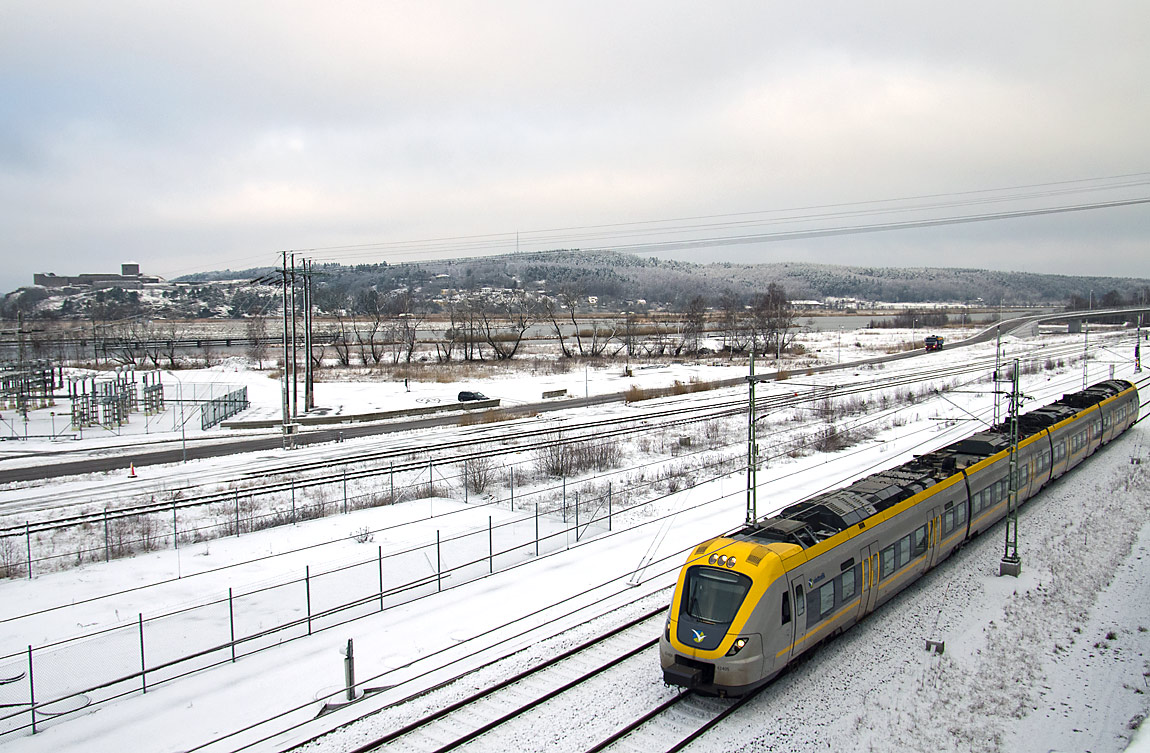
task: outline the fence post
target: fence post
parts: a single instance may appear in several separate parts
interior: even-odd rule
[[[296,510],[295,491],[295,487],[294,478],[290,480],[291,488],[291,513],[292,511],[291,519],[293,527],[296,523]]]
[[[31,580],[33,576],[33,571],[31,551],[30,522],[26,521],[26,537],[27,553],[28,571],[29,579]]]
[[[608,531],[610,532],[612,529],[612,482],[608,481]]]
[[[231,639],[230,643],[231,651],[232,663],[235,663],[236,659],[235,629],[234,616],[233,589],[229,587],[228,605],[229,603],[229,613],[230,635]]]
[[[238,537],[240,534],[240,518],[239,495],[238,488],[235,494],[235,520],[236,536]]]
[[[434,496],[434,489],[433,466],[433,461],[429,460],[428,467],[429,465],[429,479],[428,496],[430,497]]]
[[[463,483],[465,498],[465,504],[468,504],[469,501],[468,496],[469,491],[468,488],[468,461],[469,460],[465,459],[463,469]]]
[[[575,528],[576,542],[578,543],[580,538],[579,519],[579,494],[577,490],[575,493]]]
[[[342,471],[343,500],[343,513],[347,515],[347,470],[345,465]]]
[[[535,508],[535,556],[539,557],[539,504],[537,502]]]
[[[382,560],[382,546],[377,546],[378,568],[380,601],[380,611],[383,611],[384,607],[384,586]]]
[[[178,535],[177,512],[175,500],[172,504],[173,524],[173,545],[174,549],[178,550]]]
[[[345,651],[345,675],[346,697],[347,701],[355,701],[355,696],[354,662],[353,645],[353,639],[348,639]]]
[[[567,521],[567,511],[566,488],[566,477],[564,472],[562,479],[562,506],[563,522],[566,523]]]
[[[105,556],[106,562],[110,561],[110,539],[108,515],[107,507],[104,511],[105,544]]]
[[[394,504],[396,500],[395,498],[394,475],[394,462],[392,461],[389,465],[390,491],[390,503]]]
[[[305,566],[305,581],[306,599],[307,613],[308,635],[312,634],[311,604],[310,591],[310,566]]]
[[[493,546],[492,523],[492,517],[489,515],[489,524],[488,528],[489,536],[489,573],[493,573]]]
[[[510,510],[514,511],[514,468],[510,466],[509,470],[510,478]]]
[[[36,705],[34,685],[33,658],[33,650],[31,644],[28,647],[28,673],[29,681],[30,703],[32,730],[32,734],[36,734]]]
[[[142,613],[138,613],[140,646],[141,669],[142,691],[145,695],[147,691],[146,676],[146,666],[144,640],[144,631]]]
[[[440,538],[440,532],[437,528],[436,535],[436,546],[437,558],[436,562],[437,586],[437,592],[441,591],[441,578],[442,572]]]

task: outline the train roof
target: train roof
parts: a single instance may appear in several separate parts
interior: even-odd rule
[[[784,509],[777,515],[759,520],[737,532],[736,536],[758,541],[797,544],[806,549],[950,477],[962,469],[1008,449],[1010,445],[1009,423],[1003,423],[972,435],[933,452],[918,456],[903,465],[873,474],[842,488],[823,493]],[[1081,392],[1069,394],[1050,404],[1019,416],[1019,437],[1020,441],[1062,421],[1131,387],[1131,383],[1120,380],[1109,380],[1092,386]]]

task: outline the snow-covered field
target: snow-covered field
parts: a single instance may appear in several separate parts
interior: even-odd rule
[[[990,531],[872,617],[776,681],[764,695],[692,748],[700,750],[885,750],[1120,751],[1149,706],[1150,640],[1149,481],[1145,425],[1140,425],[1026,506],[1019,522],[1023,577],[997,578],[1001,530]],[[394,686],[437,664],[444,667],[371,699],[378,707],[523,647],[542,652],[546,636],[603,612],[633,610],[626,603],[646,593],[659,600],[686,551],[703,538],[738,525],[744,513],[743,480],[738,474],[673,494],[619,522],[623,528],[438,594],[361,619],[56,721],[41,720],[37,735],[6,735],[0,742],[15,751],[229,750],[315,715],[323,697],[338,692],[342,678],[341,647],[355,640],[358,678],[367,686]],[[424,500],[294,527],[36,577],[0,583],[5,652],[42,641],[42,632],[82,633],[93,626],[74,624],[21,632],[19,613],[172,577],[173,563],[189,570],[257,556],[278,548],[325,541],[362,525],[378,529],[430,503]],[[881,464],[893,464],[940,444],[973,430],[964,411],[985,413],[989,396],[972,392],[906,408],[903,424],[852,450],[773,464],[759,476],[760,515]],[[139,610],[195,600],[243,582],[276,582],[301,562],[283,557],[283,564],[194,579],[104,602],[102,619],[130,624]],[[543,390],[563,388],[576,395],[621,391],[631,384],[616,368],[579,373],[511,377],[473,384],[492,397],[523,401]],[[354,411],[381,402],[449,398],[461,385],[341,384],[321,383],[320,401]],[[654,653],[613,694],[639,707],[667,697]],[[735,367],[685,364],[635,371],[646,386],[738,376]],[[194,377],[181,371],[180,380],[252,381],[252,400],[270,412],[279,402],[278,386],[227,365]],[[1036,404],[1081,387],[1081,369],[1035,373],[1025,384]],[[1131,373],[1114,343],[1101,347],[1089,380]],[[146,476],[184,478],[235,460],[142,470]],[[276,750],[318,731],[316,722],[254,748]],[[397,727],[415,706],[406,704],[371,717],[381,728]],[[538,749],[579,749],[575,733],[550,735]],[[438,521],[403,529],[408,540],[425,541]],[[490,677],[526,661],[515,656],[482,671]],[[284,718],[236,737],[230,733],[281,714]],[[472,749],[506,750],[509,743],[480,739]],[[942,656],[924,651],[927,639],[946,641]],[[25,456],[39,446],[32,441],[7,449]],[[450,687],[419,702],[426,705],[453,695]],[[933,354],[961,363],[972,352]],[[161,439],[172,440],[173,427],[159,420]],[[611,728],[584,730],[591,739],[603,738]],[[531,736],[517,736],[513,747],[527,749]],[[601,696],[584,698],[583,707],[605,703]],[[567,718],[557,709],[553,720],[560,731]],[[1017,342],[1010,347],[1021,353],[1037,343]],[[39,448],[49,452],[61,443],[41,440]],[[371,734],[361,729],[346,737],[351,741]],[[334,738],[326,749],[345,750]],[[20,497],[13,488],[1,500]],[[486,644],[498,651],[476,654]]]

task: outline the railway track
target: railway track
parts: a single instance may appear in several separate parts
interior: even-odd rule
[[[757,697],[768,686],[763,686],[740,698],[732,700],[701,696],[691,691],[680,692],[587,750],[587,753],[598,753],[609,750],[628,751],[635,753],[649,753],[654,750],[672,753],[683,749]]]
[[[627,686],[613,675],[640,672],[646,676],[657,662],[657,638],[648,637],[659,630],[667,608],[656,609],[545,661],[350,749],[350,753],[373,753],[387,751],[417,751],[421,753],[443,753],[474,744],[480,750],[523,749],[523,729],[535,727],[541,731],[535,741],[540,749],[547,747],[546,729],[564,735],[564,748],[585,744],[587,753],[611,750],[640,752],[680,750],[753,700],[762,689],[735,700],[701,696],[689,691],[678,692],[635,718],[625,705],[566,703],[560,711],[565,722],[556,729],[554,704],[567,693],[588,693],[586,686],[595,680],[614,688]],[[290,750],[324,750],[332,733],[326,733]],[[614,725],[617,731],[597,740],[596,731]],[[341,726],[335,733],[361,722],[362,718]],[[585,736],[586,742],[572,741],[571,736]],[[330,747],[348,751],[332,739]]]
[[[236,487],[196,494],[196,486],[143,490],[117,504],[108,505],[109,490],[105,487],[88,494],[74,494],[62,503],[58,493],[48,491],[5,502],[0,508],[0,519],[21,516],[19,521],[0,526],[0,536],[35,533],[111,519],[233,502],[238,492],[244,496],[286,493],[340,481],[351,481],[426,468],[431,464],[445,464],[531,451],[589,440],[602,440],[733,416],[746,413],[746,397],[706,401],[701,404],[698,393],[664,401],[638,415],[617,416],[546,426],[502,426],[498,436],[487,433],[436,442],[417,449],[393,448],[358,453],[354,459],[338,460],[327,458],[289,465],[273,465],[252,473],[241,473],[224,483],[243,484],[242,493]],[[803,385],[805,390],[782,394],[766,394],[756,398],[756,411],[760,414],[796,406],[827,397],[848,397],[878,390],[910,386],[924,381],[968,375],[993,367],[993,356],[972,359],[959,366],[948,364],[929,369],[859,381],[844,385]],[[1076,344],[1043,350],[1034,358],[1058,358],[1080,353]],[[28,521],[31,514],[97,505],[97,509]],[[166,501],[154,501],[159,492],[170,497]],[[498,448],[483,447],[498,442]],[[771,383],[786,385],[787,381]]]
[[[665,606],[651,610],[617,627],[583,642],[572,648],[373,739],[353,749],[354,753],[400,750],[405,751],[450,751],[482,737],[489,743],[505,725],[515,721],[522,724],[527,715],[545,712],[544,706],[559,697],[613,671],[621,671],[633,658],[646,663],[658,640],[651,635],[657,635],[667,610]],[[331,734],[360,722],[362,718],[296,746],[292,751],[314,744],[319,748]]]

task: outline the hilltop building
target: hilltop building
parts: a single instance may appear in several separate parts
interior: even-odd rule
[[[163,282],[163,279],[157,276],[144,275],[140,273],[140,265],[134,262],[122,263],[120,274],[108,273],[87,273],[74,276],[61,276],[54,273],[34,273],[34,284],[49,288],[57,288],[77,286],[83,286],[95,288],[142,288],[144,284],[153,284]]]

